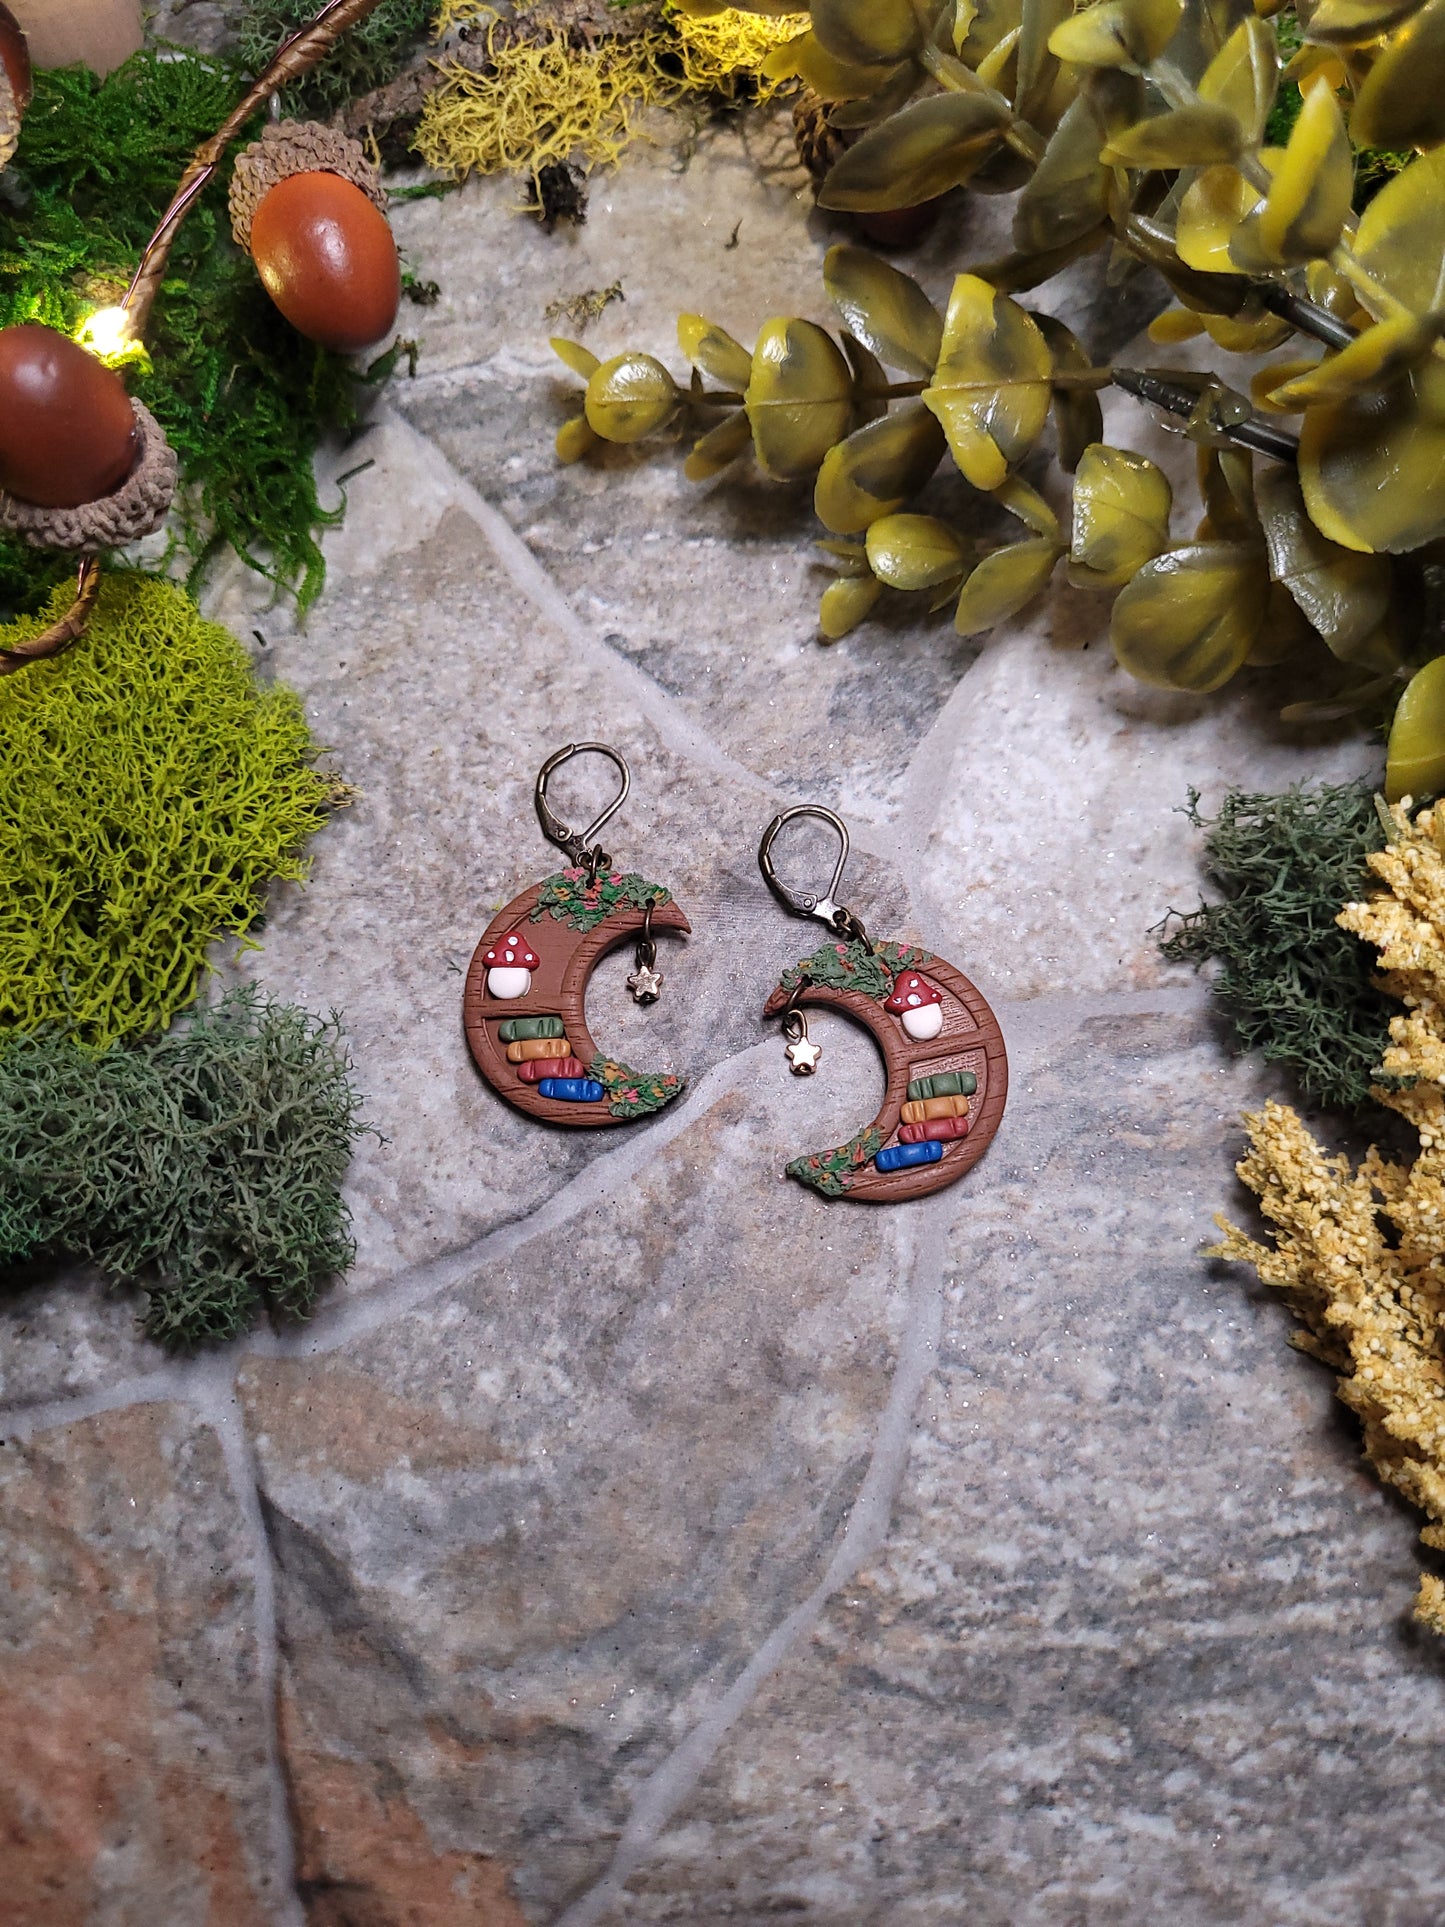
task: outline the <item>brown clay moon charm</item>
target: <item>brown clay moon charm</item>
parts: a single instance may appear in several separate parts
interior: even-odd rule
[[[636,875],[605,872],[589,887],[584,870],[575,867],[529,889],[495,916],[474,952],[465,985],[463,1015],[469,1046],[483,1078],[513,1107],[541,1121],[571,1127],[598,1127],[629,1121],[659,1110],[682,1092],[684,1079],[668,1072],[642,1072],[605,1057],[593,1043],[585,1017],[586,984],[602,956],[642,933],[649,906],[652,932],[689,933],[691,924],[666,890]]]
[[[869,1029],[879,1045],[888,1074],[879,1115],[846,1145],[792,1160],[786,1173],[824,1194],[872,1202],[892,1202],[921,1197],[951,1185],[980,1160],[998,1130],[1007,1096],[1007,1059],[1000,1026],[983,995],[956,968],[927,952],[905,946],[838,939],[829,942],[785,975],[765,1006],[764,1016],[777,1016],[792,1003],[843,1010]]]

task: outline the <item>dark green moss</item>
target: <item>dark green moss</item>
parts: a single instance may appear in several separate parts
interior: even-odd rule
[[[343,37],[326,61],[282,96],[285,113],[328,118],[349,100],[391,83],[407,56],[421,40],[435,10],[432,0],[382,0],[375,12]],[[317,0],[248,0],[235,29],[241,61],[254,73],[264,67],[280,43],[295,29],[315,16]]]
[[[54,1030],[7,1037],[0,1046],[0,1270],[60,1253],[91,1258],[116,1281],[146,1292],[145,1329],[169,1350],[185,1351],[238,1336],[264,1313],[279,1319],[304,1318],[329,1279],[348,1268],[354,1253],[340,1188],[360,1124],[340,1027],[242,989],[197,1014],[187,1027],[94,1054]]]
[[[1232,1022],[1242,1049],[1256,1050],[1291,1073],[1305,1097],[1316,1104],[1354,1109],[1367,1104],[1388,1037],[1388,1020],[1398,1009],[1374,986],[1374,952],[1334,922],[1343,904],[1364,894],[1369,878],[1365,856],[1384,846],[1384,834],[1368,786],[1296,786],[1280,795],[1229,792],[1212,822],[1199,817],[1196,793],[1190,793],[1190,819],[1204,828],[1206,869],[1222,898],[1186,915],[1171,912],[1172,931],[1160,947],[1170,961],[1217,964],[1213,994]]]

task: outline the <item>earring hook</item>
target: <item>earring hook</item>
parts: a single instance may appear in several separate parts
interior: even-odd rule
[[[846,825],[835,813],[821,806],[803,804],[790,807],[776,815],[764,831],[758,854],[760,870],[769,887],[784,905],[794,914],[818,919],[840,933],[860,941],[867,941],[866,931],[857,917],[836,899],[849,855],[849,838]],[[839,854],[826,892],[820,896],[805,892],[794,892],[778,877],[772,858],[772,847],[780,831],[791,821],[807,817],[819,819],[831,827],[839,840]]]
[[[628,762],[618,750],[598,741],[568,745],[554,753],[544,762],[535,781],[534,801],[544,835],[567,852],[574,866],[588,868],[594,875],[611,860],[599,846],[587,847],[615,814],[629,795],[631,778]],[[617,793],[584,832],[575,833],[557,817],[547,800],[547,787],[552,774],[562,765],[574,757],[588,752],[602,755],[613,763],[622,779]]]

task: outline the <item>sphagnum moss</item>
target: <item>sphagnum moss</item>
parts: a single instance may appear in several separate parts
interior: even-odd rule
[[[313,766],[316,752],[297,696],[283,686],[258,683],[244,649],[226,629],[204,618],[183,590],[154,578],[122,572],[108,577],[84,642],[69,653],[0,682],[0,1032],[57,1023],[92,1048],[166,1024],[195,994],[208,947],[219,934],[244,935],[260,913],[264,888],[272,879],[304,877],[303,844],[345,792]],[[44,626],[45,616],[0,629],[0,646],[22,640]]]

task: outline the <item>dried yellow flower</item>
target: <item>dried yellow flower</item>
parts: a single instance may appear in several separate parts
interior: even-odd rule
[[[1375,1098],[1407,1119],[1420,1136],[1419,1154],[1408,1168],[1371,1150],[1358,1166],[1322,1150],[1293,1109],[1273,1102],[1246,1118],[1252,1149],[1237,1168],[1275,1230],[1272,1249],[1219,1219],[1224,1238],[1211,1254],[1252,1264],[1262,1281],[1282,1291],[1304,1326],[1292,1341],[1336,1370],[1338,1394],[1362,1419],[1366,1455],[1377,1473],[1428,1515],[1423,1542],[1445,1549],[1445,806],[1412,815],[1408,797],[1388,810],[1389,844],[1368,859],[1382,886],[1366,902],[1347,904],[1337,921],[1379,948],[1383,987],[1407,1007],[1393,1022]],[[1445,1583],[1424,1574],[1414,1608],[1417,1619],[1445,1634]]]

